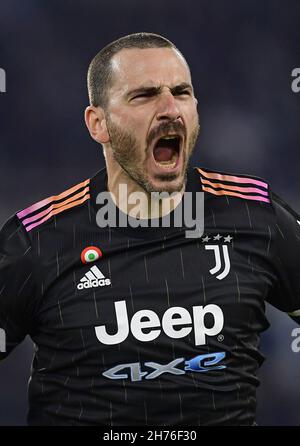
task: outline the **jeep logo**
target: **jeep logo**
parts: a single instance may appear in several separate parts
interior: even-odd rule
[[[172,307],[166,310],[160,322],[159,316],[154,311],[145,309],[138,311],[134,314],[129,322],[127,310],[126,300],[115,302],[117,332],[114,334],[108,334],[105,325],[95,327],[97,339],[103,344],[108,345],[113,345],[121,343],[126,340],[130,332],[138,340],[142,342],[149,342],[154,340],[160,335],[162,331],[169,337],[175,339],[186,337],[194,330],[195,345],[204,345],[206,342],[206,336],[214,336],[220,333],[224,324],[224,318],[223,313],[220,307],[214,304],[210,304],[205,306],[193,306],[191,315],[188,310],[182,307]],[[208,328],[205,324],[205,316],[209,314],[213,317],[213,322]]]

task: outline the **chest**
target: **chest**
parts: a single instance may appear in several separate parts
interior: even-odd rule
[[[117,345],[129,339],[144,343],[163,338],[188,339],[196,346],[202,345],[228,327],[231,331],[246,332],[256,319],[263,312],[265,295],[272,284],[273,277],[268,255],[269,240],[267,232],[258,237],[250,231],[235,232],[209,230],[198,239],[188,239],[182,233],[167,237],[133,239],[121,237],[117,234],[95,239],[92,245],[83,242],[81,247],[68,247],[62,242],[61,249],[53,250],[40,264],[40,277],[43,290],[43,301],[40,311],[41,326],[54,330],[71,330],[81,327],[91,330],[103,345]],[[97,248],[102,252],[100,257],[83,261],[82,252]]]

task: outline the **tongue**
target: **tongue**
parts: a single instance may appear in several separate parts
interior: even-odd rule
[[[169,147],[158,147],[160,146],[156,147],[155,148],[153,152],[155,160],[159,162],[168,161],[170,161],[171,160],[175,150],[173,148]]]

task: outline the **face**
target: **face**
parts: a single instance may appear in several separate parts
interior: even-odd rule
[[[180,54],[171,48],[152,48],[148,49],[125,49],[116,54],[111,61],[114,75],[112,85],[109,91],[109,101],[105,113],[107,127],[109,135],[109,148],[114,158],[127,175],[149,193],[155,191],[160,192],[165,191],[170,193],[182,190],[185,182],[188,162],[193,150],[198,135],[199,127],[197,108],[197,102],[194,96],[190,73],[186,63]]]

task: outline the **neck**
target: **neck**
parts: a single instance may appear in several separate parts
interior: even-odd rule
[[[179,205],[182,199],[184,191],[184,186],[181,191],[170,194],[166,197],[157,197],[158,193],[148,193],[132,178],[127,174],[112,156],[110,151],[105,151],[105,157],[107,170],[108,184],[107,183],[108,189],[116,206],[124,213],[129,215],[134,218],[145,219],[154,219],[168,215],[171,212]]]

